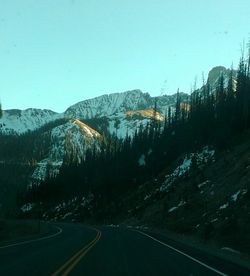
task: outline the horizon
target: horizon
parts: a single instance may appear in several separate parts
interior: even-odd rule
[[[138,88],[134,89],[132,89],[130,90],[117,92],[105,93],[95,96],[91,97],[91,94],[89,97],[74,103],[66,107],[64,111],[59,112],[52,109],[45,108],[41,107],[29,107],[22,109],[17,108],[13,108],[3,109],[3,111],[14,110],[24,110],[33,109],[48,110],[53,111],[56,113],[60,114],[65,112],[68,108],[81,102],[97,98],[107,95],[117,94],[121,94],[129,92],[138,91],[139,91],[144,94],[149,94],[152,98],[156,97],[165,96],[173,96],[177,94],[177,91],[174,92],[170,94],[166,94],[152,95],[150,92],[144,91]],[[209,72],[213,69],[218,67],[222,67],[226,69],[226,70],[231,69],[222,65],[219,65],[212,67],[210,71],[208,72],[207,77],[208,78]],[[192,93],[190,92],[180,91],[178,92],[190,95]],[[200,86],[199,86],[198,89],[202,87]],[[207,82],[207,80],[209,79],[206,79],[206,84]],[[236,70],[235,68],[232,69]],[[202,85],[201,83],[200,85]],[[177,89],[178,91],[178,88]]]
[[[173,96],[177,94],[177,92],[175,92],[172,94],[164,94],[157,96],[152,96],[149,92],[145,92],[140,89],[131,89],[133,90],[124,91],[120,92],[106,93],[90,98],[87,98],[81,101],[79,101],[67,107],[64,111],[60,112],[55,111],[51,109],[43,108],[30,107],[23,109],[13,108],[7,109],[3,109],[3,111],[14,110],[20,110],[22,111],[31,109],[46,110],[54,111],[54,112],[59,114],[63,113],[70,107],[84,101],[90,100],[104,96],[107,96],[115,94],[120,94],[137,91],[141,92],[143,94],[149,94],[151,98],[162,96]],[[190,93],[186,93],[181,91],[179,92],[182,93],[188,94]]]
[[[241,0],[236,3],[229,3],[225,0],[220,1],[212,0],[205,6],[197,0],[178,0],[173,3],[162,0],[151,2],[127,0],[125,4],[112,0],[105,1],[105,5],[96,0],[86,3],[76,0],[56,0],[52,3],[48,0],[40,2],[33,0],[27,0],[24,4],[17,0],[1,3],[0,26],[0,58],[2,65],[0,69],[0,100],[4,110],[34,108],[49,109],[62,114],[68,107],[81,101],[103,95],[138,89],[155,97],[163,94],[170,95],[175,94],[178,88],[185,93],[189,93],[196,78],[198,87],[201,86],[203,71],[206,79],[209,72],[213,67],[220,66],[230,68],[232,63],[237,67],[241,54],[241,41],[249,35],[250,17],[249,19],[250,7],[247,0]]]

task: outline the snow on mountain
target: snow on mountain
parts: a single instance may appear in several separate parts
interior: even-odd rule
[[[64,113],[59,114],[49,110],[32,109],[22,110],[5,110],[3,116],[0,120],[0,133],[7,134],[20,134],[37,129],[48,123],[53,122],[58,119],[66,119],[55,126],[51,126],[50,130],[51,140],[49,152],[42,160],[38,160],[37,165],[31,177],[31,184],[38,184],[48,176],[54,176],[58,174],[64,160],[69,159],[78,162],[83,158],[87,150],[95,145],[98,150],[99,144],[99,133],[84,123],[84,119],[89,119],[94,120],[98,118],[105,121],[107,132],[111,135],[115,135],[122,140],[127,135],[132,136],[139,127],[144,126],[151,121],[155,114],[153,109],[156,103],[157,107],[156,119],[162,121],[167,110],[169,106],[174,108],[176,99],[176,95],[155,97],[151,97],[148,93],[144,93],[139,90],[134,90],[121,93],[116,93],[102,96],[80,102],[70,107]],[[184,93],[183,97],[188,97]]]
[[[91,148],[95,145],[98,150],[99,147],[98,138],[102,137],[99,133],[79,120],[71,120],[66,123],[59,126],[53,128],[51,132],[51,145],[48,156],[44,159],[38,162],[37,166],[31,177],[32,181],[31,182],[32,184],[36,183],[38,184],[48,176],[56,176],[59,172],[64,160],[68,158],[75,162],[80,163],[81,159],[85,156],[87,150]]]
[[[12,110],[5,110],[1,119],[0,117],[0,133],[9,134],[20,134],[25,133],[25,132],[34,130],[50,122],[63,117],[63,114],[59,114],[50,110],[45,110],[37,109],[29,108],[31,109],[21,110],[14,109]]]
[[[127,116],[126,113],[119,113],[109,117],[109,120],[108,131],[110,135],[114,135],[118,137],[120,139],[124,139],[127,135],[132,137],[136,130],[140,128],[140,126],[146,126],[147,124],[150,120],[148,117],[132,118],[131,116]]]
[[[143,93],[139,90],[134,90],[121,93],[115,93],[107,95],[104,95],[91,99],[80,102],[68,108],[65,113],[65,117],[82,118],[88,119],[109,116],[119,112],[125,112],[129,110],[139,109],[143,109],[148,107],[152,100],[152,99],[148,93]]]
[[[122,139],[128,135],[132,136],[139,127],[147,125],[155,115],[157,120],[163,121],[169,107],[174,111],[177,95],[166,95],[155,97],[151,97],[148,93],[144,93],[138,89],[121,93],[106,94],[95,98],[82,101],[71,106],[64,113],[59,114],[49,110],[32,109],[20,110],[6,110],[0,120],[0,133],[7,134],[20,134],[37,129],[48,123],[53,122],[59,119],[66,118],[60,125],[51,127],[51,143],[49,152],[43,160],[39,160],[36,168],[32,176],[32,182],[40,182],[48,175],[57,175],[66,157],[72,159],[78,163],[84,156],[87,150],[95,145],[98,149],[100,134],[83,122],[88,119],[91,120],[99,119],[104,121],[106,129],[108,133]],[[226,81],[228,78],[230,71],[223,67],[215,67],[210,72],[208,78],[214,88],[222,72],[225,76]],[[180,93],[184,105],[189,103],[189,94]],[[154,109],[155,105],[157,109],[157,113],[155,114]]]
[[[79,126],[82,131],[88,138],[93,137],[97,138],[100,137],[100,134],[95,130],[89,126],[77,119],[73,121],[74,124],[78,126]]]
[[[145,110],[154,108],[156,102],[157,109],[160,113],[165,114],[169,106],[174,106],[176,101],[176,94],[172,95],[165,95],[157,97],[151,97],[148,93],[144,93],[140,90],[134,90],[121,93],[116,93],[103,95],[92,99],[85,100],[69,107],[65,112],[65,117],[74,118],[90,119],[93,118],[108,117],[117,114],[125,113],[129,111],[141,110]],[[189,95],[181,93],[182,99],[187,100]]]
[[[115,132],[119,133],[120,137],[124,137],[124,133],[131,132],[129,127],[133,128],[139,126],[128,121],[127,118],[126,113],[138,110],[144,110],[153,109],[156,103],[157,109],[160,113],[160,117],[166,114],[168,107],[174,108],[176,100],[176,94],[170,95],[166,95],[155,97],[151,97],[148,93],[144,93],[140,90],[132,90],[121,93],[106,94],[95,98],[82,101],[71,106],[63,113],[59,114],[49,110],[32,109],[20,110],[6,110],[0,120],[0,133],[11,134],[17,133],[19,134],[36,129],[50,122],[64,117],[67,118],[89,119],[107,117],[110,119],[109,129],[113,134],[114,125],[114,121],[121,120],[125,120],[126,122],[121,123],[120,128],[116,127]],[[218,66],[211,69],[208,75],[208,80],[213,90],[217,87],[220,75],[223,74],[225,79],[225,86],[227,85],[231,71],[222,66]],[[189,95],[184,93],[180,93],[181,97],[184,102],[188,102]],[[234,85],[236,85],[236,73],[235,69],[233,72],[234,81]],[[149,116],[141,114],[146,118]]]
[[[37,129],[46,124],[61,118],[76,119],[88,119],[108,117],[110,121],[109,126],[111,135],[113,132],[115,121],[122,121],[118,130],[119,136],[121,138],[125,137],[127,132],[133,134],[136,128],[139,126],[138,119],[133,123],[126,112],[145,110],[144,114],[141,113],[142,124],[145,124],[145,119],[150,117],[149,110],[154,108],[156,102],[157,106],[157,110],[160,112],[158,118],[165,114],[169,106],[174,107],[176,99],[176,94],[168,96],[166,95],[158,97],[152,97],[147,93],[137,90],[127,91],[127,92],[104,95],[95,98],[82,101],[68,108],[65,113],[59,114],[49,110],[32,109],[22,110],[5,110],[3,116],[0,120],[0,133],[9,134],[20,134]],[[183,97],[187,99],[188,95],[183,93]]]
[[[80,102],[68,108],[65,112],[65,118],[72,118],[91,119],[96,118],[108,118],[108,130],[109,134],[114,135],[121,139],[128,135],[132,136],[141,125],[144,126],[151,120],[154,115],[154,111],[155,103],[157,108],[156,119],[162,121],[164,120],[164,114],[166,114],[168,107],[174,108],[176,100],[176,94],[172,95],[165,95],[157,97],[152,97],[147,93],[137,90],[127,91],[127,92],[105,95]],[[184,100],[188,100],[188,94],[180,93]]]

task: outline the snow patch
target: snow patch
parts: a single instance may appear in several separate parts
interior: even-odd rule
[[[145,201],[151,198],[152,194],[148,194],[150,195],[146,195],[144,198],[144,202]]]
[[[93,194],[89,193],[88,195],[80,197],[76,196],[71,199],[67,201],[63,201],[57,205],[53,207],[45,213],[43,214],[43,218],[47,220],[51,220],[55,221],[68,219],[72,220],[73,219],[75,221],[79,220],[79,210],[85,208],[85,210],[90,210],[91,208],[91,202],[92,202],[94,198]]]
[[[146,155],[142,154],[139,159],[138,162],[139,166],[145,166],[146,165],[145,156]]]
[[[178,205],[173,207],[168,210],[169,213],[174,211],[180,207],[185,205],[187,203],[184,201],[180,201]]]
[[[222,247],[221,250],[224,250],[232,252],[232,253],[241,254],[240,252],[231,248],[227,247]]]
[[[225,209],[229,206],[229,203],[228,203],[221,205],[219,208],[220,210]]]
[[[203,148],[201,152],[188,154],[184,157],[184,159],[180,165],[169,175],[165,175],[165,180],[159,189],[159,191],[164,192],[162,191],[167,191],[168,189],[173,183],[176,179],[181,177],[188,173],[190,169],[192,164],[192,160],[194,160],[195,158],[198,167],[202,167],[201,166],[206,164],[211,161],[214,161],[215,150],[212,150],[207,146]],[[204,185],[208,184],[210,182],[203,182],[201,187]]]
[[[24,205],[21,207],[22,212],[25,212],[23,213],[31,211],[35,205],[34,203],[28,203]]]
[[[153,150],[151,148],[149,149],[147,154],[150,155],[152,154]]]
[[[242,189],[242,195],[244,195],[249,191],[247,189]]]
[[[206,185],[211,183],[211,181],[209,180],[207,180],[203,182],[199,184],[198,183],[198,188],[201,188]]]
[[[237,201],[238,197],[241,192],[241,190],[238,191],[234,194],[231,196],[231,198],[235,203]]]

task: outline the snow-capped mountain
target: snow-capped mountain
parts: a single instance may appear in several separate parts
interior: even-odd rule
[[[148,93],[144,93],[140,90],[134,90],[121,93],[115,93],[101,96],[91,99],[80,102],[68,108],[65,112],[65,117],[72,117],[88,119],[93,118],[98,118],[106,116],[111,116],[115,114],[121,113],[125,114],[127,111],[134,110],[141,110],[150,108],[154,108],[155,102],[156,100],[157,108],[160,112],[166,113],[165,112],[168,106],[175,106],[176,95],[167,96],[167,95],[162,96],[158,97],[151,97]],[[183,97],[187,98],[187,95],[183,93]]]
[[[42,160],[38,160],[37,166],[32,176],[32,179],[39,182],[48,174],[56,174],[61,166],[65,157],[69,156],[78,162],[83,158],[86,151],[94,145],[99,146],[98,140],[101,135],[87,124],[97,122],[99,132],[114,135],[121,139],[128,135],[132,136],[137,129],[142,125],[146,125],[155,115],[159,121],[163,121],[169,107],[174,110],[177,94],[165,95],[157,97],[153,97],[139,90],[133,90],[121,93],[106,94],[95,98],[82,101],[71,106],[63,113],[59,114],[50,110],[31,109],[23,110],[5,110],[0,121],[0,134],[23,134],[27,132],[36,130],[49,123],[52,123],[50,127],[43,131],[50,131],[51,142],[48,151]],[[230,70],[220,66],[214,68],[209,72],[208,79],[212,87],[216,87],[221,73],[223,73],[226,81],[229,79]],[[180,93],[183,103],[187,103],[189,99],[189,94]],[[57,122],[60,119],[64,119],[57,123],[53,125],[53,122]],[[154,113],[155,105],[158,112]]]
[[[134,91],[129,91],[122,93],[115,93],[101,96],[91,99],[80,102],[68,108],[65,113],[65,116],[72,117],[78,117],[87,119],[108,116],[121,112],[125,112],[129,110],[139,109],[143,109],[148,107],[151,103],[151,99],[152,99],[148,93],[143,93],[139,90],[132,90]]]
[[[120,133],[132,132],[130,130],[138,127],[138,117],[135,124],[131,123],[131,118],[129,118],[128,122],[121,122],[123,121],[127,121],[128,117],[126,113],[130,111],[150,109],[154,108],[155,102],[157,105],[157,109],[161,114],[165,114],[167,109],[169,106],[174,107],[176,99],[176,94],[168,96],[166,95],[158,97],[152,97],[147,93],[137,90],[127,91],[127,92],[104,95],[95,98],[82,101],[70,107],[63,113],[59,114],[49,110],[32,109],[22,110],[5,110],[3,116],[0,120],[0,133],[7,134],[20,134],[37,129],[46,124],[61,118],[72,119],[79,119],[83,120],[97,118],[108,118],[110,122],[108,128],[112,135],[114,128],[115,121],[117,126],[118,126],[121,121],[120,129],[116,130]],[[142,112],[141,117],[148,118],[150,117],[148,113],[145,117]],[[183,93],[183,98],[187,99],[188,95]],[[125,135],[120,135],[121,139]]]
[[[174,108],[176,100],[176,94],[170,96],[166,95],[157,97],[152,97],[147,93],[137,90],[127,91],[127,92],[105,95],[80,102],[68,108],[64,114],[66,118],[81,118],[82,120],[91,119],[102,118],[106,120],[108,133],[111,135],[115,135],[119,138],[124,138],[127,134],[132,135],[141,125],[145,125],[152,119],[153,115],[152,111],[155,105],[156,105],[158,112],[159,110],[157,119],[163,120],[163,115],[166,114],[168,107]],[[188,95],[183,93],[182,94],[184,100],[188,99]],[[131,116],[132,113],[138,116]]]
[[[119,138],[125,138],[126,135],[133,135],[136,130],[142,125],[146,125],[155,115],[158,120],[162,121],[163,117],[161,113],[165,113],[169,106],[174,107],[176,99],[176,95],[168,96],[163,96],[155,98],[150,96],[148,93],[144,93],[139,90],[134,90],[116,94],[104,95],[96,98],[83,101],[70,107],[63,113],[59,114],[49,110],[29,109],[23,111],[19,110],[6,110],[0,120],[0,133],[5,134],[23,134],[29,131],[37,130],[49,123],[51,124],[43,130],[50,138],[50,142],[48,146],[48,150],[41,160],[37,160],[37,165],[31,177],[31,183],[38,183],[44,179],[47,175],[57,175],[64,159],[69,156],[72,161],[79,162],[83,158],[87,150],[95,145],[98,149],[100,134],[87,124],[99,121],[103,124],[97,124],[101,134],[103,132],[110,135],[115,135]],[[156,103],[159,112],[154,114],[153,108]]]
[[[152,97],[149,93],[144,93],[140,90],[133,90],[120,93],[106,94],[101,96],[79,102],[71,106],[63,113],[59,114],[50,110],[31,109],[21,110],[6,110],[0,120],[0,133],[9,134],[19,134],[34,130],[48,123],[64,117],[68,119],[81,119],[83,120],[97,118],[106,118],[110,119],[108,128],[113,135],[113,132],[118,133],[120,138],[124,137],[123,133],[132,133],[134,132],[130,129],[138,127],[138,124],[132,124],[127,122],[127,117],[126,113],[130,111],[152,109],[156,103],[157,109],[162,115],[166,114],[168,107],[174,108],[176,100],[176,94],[170,95],[165,95],[157,97]],[[222,73],[224,76],[226,86],[228,82],[230,74],[230,70],[222,66],[218,66],[211,69],[208,75],[208,80],[213,90],[217,87],[220,76]],[[189,100],[189,94],[181,93],[182,100],[185,102]],[[233,71],[234,82],[235,82],[237,71]],[[120,127],[116,123],[120,121],[121,123]],[[116,124],[115,131],[114,128],[115,123]],[[148,116],[143,117],[148,118]]]
[[[45,110],[37,109],[29,108],[31,109],[21,110],[16,109],[10,110],[5,110],[1,119],[0,117],[0,133],[9,134],[20,134],[24,133],[28,131],[32,131],[39,128],[44,125],[50,122],[54,121],[63,117],[63,115],[57,113],[50,110]]]

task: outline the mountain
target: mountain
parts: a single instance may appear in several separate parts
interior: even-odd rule
[[[127,225],[163,228],[182,234],[192,235],[204,243],[215,243],[223,250],[250,252],[249,239],[250,222],[248,218],[250,209],[249,201],[250,149],[249,141],[250,133],[250,114],[241,109],[250,110],[250,102],[243,102],[250,94],[250,78],[248,72],[239,69],[237,88],[234,93],[231,85],[224,90],[220,76],[224,69],[220,67],[209,73],[211,90],[204,88],[194,92],[190,101],[184,102],[180,99],[178,94],[175,112],[170,115],[161,129],[153,120],[148,128],[138,131],[132,140],[127,137],[123,142],[115,139],[107,139],[107,146],[102,148],[100,154],[88,153],[87,161],[80,164],[65,164],[56,178],[52,178],[28,190],[20,207],[24,215],[31,216],[40,210],[45,220],[66,220],[97,224]],[[122,122],[114,128],[120,129],[124,122],[145,120],[156,116],[161,120],[161,113],[151,108],[132,106],[133,109],[125,112],[126,109],[122,103],[109,116],[106,112],[104,117],[83,119],[85,124],[97,123],[95,129],[99,128],[101,121],[108,128],[112,118],[124,116]],[[73,109],[77,110],[83,103],[78,103]],[[71,116],[81,116],[83,110]],[[136,93],[140,100],[145,94]],[[154,104],[159,105],[159,98]],[[232,79],[225,75],[224,79]],[[219,83],[219,88],[213,91]],[[105,123],[101,120],[105,118]]]
[[[138,124],[132,124],[128,122],[126,113],[130,111],[152,109],[157,103],[157,109],[162,115],[166,114],[168,107],[170,107],[174,109],[176,101],[176,94],[170,95],[164,95],[156,97],[151,97],[149,93],[144,93],[140,90],[125,91],[127,92],[107,94],[97,97],[79,102],[71,106],[63,113],[59,114],[50,110],[44,110],[31,108],[24,110],[5,110],[1,119],[0,117],[0,133],[7,134],[20,134],[37,129],[46,124],[62,118],[71,119],[79,119],[83,120],[103,118],[107,120],[106,124],[108,124],[107,129],[110,135],[117,134],[120,138],[124,138],[127,132],[131,135],[138,126]],[[230,70],[222,66],[216,66],[209,71],[208,78],[208,82],[214,91],[218,85],[220,75],[223,73],[226,87],[230,76]],[[189,95],[184,93],[180,93],[183,102],[187,102],[189,99]],[[233,75],[235,84],[237,71],[233,69]],[[144,116],[142,112],[142,117]]]
[[[151,97],[148,93],[144,93],[139,90],[134,90],[121,93],[116,93],[102,96],[80,102],[70,107],[63,113],[59,114],[50,110],[33,109],[21,110],[5,110],[3,116],[0,120],[0,132],[3,140],[8,142],[1,144],[5,149],[0,148],[1,152],[5,152],[2,156],[1,162],[15,162],[19,164],[24,162],[35,164],[33,171],[27,178],[28,185],[38,184],[49,175],[52,176],[57,174],[65,159],[69,158],[73,161],[79,163],[89,149],[94,145],[98,149],[100,146],[100,140],[103,133],[110,136],[114,135],[121,139],[125,138],[128,133],[131,137],[141,125],[145,125],[151,121],[154,116],[160,121],[164,120],[162,114],[166,113],[168,107],[174,108],[177,95],[156,97]],[[11,135],[22,135],[22,141],[18,138],[12,141]],[[156,115],[153,110],[156,101],[158,111]],[[9,153],[7,148],[17,149]],[[16,152],[20,153],[18,158]],[[189,96],[183,94],[186,98]]]
[[[59,114],[50,110],[44,110],[31,108],[24,110],[5,110],[0,121],[0,134],[2,142],[0,146],[0,151],[6,153],[1,155],[0,161],[3,165],[7,162],[16,166],[26,165],[30,168],[27,169],[28,173],[23,176],[23,183],[37,184],[41,181],[48,175],[56,175],[65,159],[69,158],[78,163],[85,155],[88,149],[94,146],[98,149],[103,135],[115,136],[122,140],[127,135],[132,136],[139,127],[147,125],[155,115],[157,120],[163,121],[169,107],[174,112],[176,102],[177,94],[154,97],[139,90],[133,90],[120,93],[107,94],[95,98],[82,101],[71,106],[64,112]],[[231,72],[223,67],[215,67],[210,72],[208,78],[212,86],[216,88],[221,72],[225,75],[226,80]],[[189,100],[189,95],[184,93],[180,93],[183,105],[187,104]],[[18,135],[22,134],[22,138],[12,138],[13,134]],[[7,179],[4,185],[9,184]],[[157,109],[156,113],[154,111],[155,105]]]
[[[207,80],[207,83],[209,83],[212,90],[214,92],[218,86],[219,84],[220,78],[223,74],[224,80],[224,87],[226,88],[228,85],[228,83],[232,72],[233,84],[234,91],[236,89],[237,77],[237,70],[229,69],[228,69],[223,66],[217,66],[213,68],[209,71],[209,72]]]
[[[114,115],[123,114],[131,110],[141,110],[150,108],[154,108],[155,102],[157,100],[157,108],[161,113],[165,114],[166,109],[170,106],[174,106],[176,99],[176,94],[172,95],[167,95],[156,97],[151,97],[148,93],[144,93],[140,90],[134,90],[121,93],[115,93],[98,97],[80,102],[68,108],[65,112],[65,117],[75,117],[87,119],[94,118],[98,118],[106,116],[110,116]],[[182,93],[184,98],[188,98],[187,94]]]
[[[249,222],[246,217],[250,210],[249,201],[249,143],[250,115],[241,111],[242,94],[249,92],[249,76],[242,75],[243,83],[238,77],[238,85],[235,94],[231,86],[223,90],[220,75],[224,74],[225,84],[230,78],[231,72],[223,67],[218,67],[211,70],[208,77],[211,90],[201,88],[193,93],[193,101],[185,94],[169,96],[152,97],[148,94],[137,90],[103,96],[80,102],[68,108],[60,118],[33,131],[17,137],[12,141],[21,145],[20,149],[32,148],[29,157],[35,152],[39,152],[37,159],[33,163],[32,171],[26,172],[26,183],[33,184],[19,197],[18,211],[20,216],[31,217],[39,216],[46,220],[62,220],[106,224],[140,225],[165,228],[181,234],[193,234],[204,242],[214,241],[222,248],[231,248],[245,252],[249,251]],[[0,184],[0,198],[7,195],[5,191],[9,181],[8,176]],[[131,140],[126,134],[132,135],[138,127],[150,123],[148,128],[138,130]],[[6,146],[8,154],[13,147],[2,140],[0,144]],[[6,165],[0,162],[1,176],[6,172]],[[164,123],[161,128],[152,118]],[[26,152],[19,160],[28,160]],[[21,178],[19,174],[14,183],[20,183]],[[11,166],[9,176],[16,172]],[[165,120],[166,110],[171,115]],[[1,187],[4,182],[5,190]],[[15,150],[11,153],[15,156]]]
[[[22,110],[15,109],[9,110],[5,110],[1,119],[0,117],[0,133],[7,134],[20,134],[24,133],[28,131],[32,131],[39,128],[48,123],[54,121],[63,117],[63,115],[57,113],[50,110],[43,110],[39,109],[29,108],[30,109]]]
[[[39,183],[44,180],[48,176],[52,177],[57,175],[64,161],[70,160],[71,162],[80,163],[82,159],[86,152],[94,146],[99,150],[100,149],[99,142],[101,135],[96,131],[87,125],[82,122],[78,120],[70,120],[65,123],[55,127],[51,131],[51,144],[47,156],[43,159],[38,162],[36,167],[31,177],[31,184]]]
[[[208,76],[208,82],[214,87],[218,84],[219,78],[221,75],[222,73],[225,78],[227,81],[229,77],[231,72],[231,69],[228,69],[223,66],[217,66],[213,68],[212,68],[209,73]],[[233,77],[236,77],[237,71],[235,70],[233,70]]]
[[[79,119],[83,120],[104,118],[104,120],[107,119],[108,129],[109,134],[118,133],[119,138],[124,138],[128,130],[131,135],[132,134],[131,129],[135,130],[138,126],[138,124],[131,124],[131,118],[127,117],[126,112],[136,110],[153,109],[156,101],[157,103],[157,109],[160,113],[165,114],[169,106],[173,108],[175,106],[176,94],[168,96],[166,95],[158,97],[152,97],[147,93],[137,90],[127,91],[127,92],[104,95],[95,98],[82,101],[70,107],[63,113],[59,114],[50,110],[33,109],[21,110],[5,110],[3,116],[0,120],[0,133],[5,134],[22,134],[28,131],[32,131],[39,128],[48,123],[62,118],[71,119]],[[183,98],[188,99],[188,95],[183,93]],[[149,115],[145,116],[141,113],[141,117],[148,118]]]

